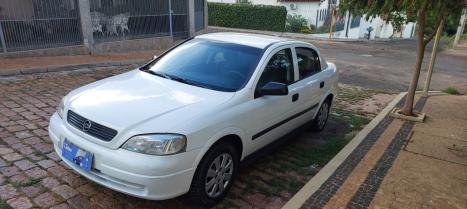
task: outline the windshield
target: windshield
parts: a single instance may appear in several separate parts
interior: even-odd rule
[[[220,91],[227,91],[231,92],[240,90],[247,83],[255,68],[259,60],[262,53],[262,49],[236,44],[196,38],[189,41],[177,47],[157,60],[148,69],[149,72],[166,78],[193,85]]]

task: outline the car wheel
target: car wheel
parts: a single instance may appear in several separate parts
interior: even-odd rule
[[[188,196],[190,200],[194,203],[209,207],[212,206],[224,198],[231,187],[238,169],[239,159],[236,149],[229,143],[221,143],[216,145],[208,151],[199,165],[197,170],[194,175]]]
[[[332,102],[328,99],[324,101],[319,110],[312,123],[312,130],[318,132],[323,130],[327,122],[329,115],[331,103]]]

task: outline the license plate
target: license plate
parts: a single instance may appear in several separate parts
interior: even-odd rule
[[[69,161],[77,165],[84,170],[88,172],[92,171],[91,170],[93,158],[93,154],[78,147],[70,142],[66,139],[65,139],[63,143],[62,150],[62,156]]]

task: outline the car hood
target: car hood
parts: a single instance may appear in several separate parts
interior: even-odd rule
[[[161,132],[169,132],[171,128],[181,121],[186,121],[200,113],[209,110],[211,106],[216,106],[223,103],[232,97],[235,93],[216,91],[193,86],[170,80],[137,70],[129,72],[102,80],[82,87],[71,93],[67,98],[67,110],[71,110],[87,119],[118,131],[117,137],[127,134],[142,134],[140,133],[134,133],[138,126],[150,121],[154,126],[150,133]],[[193,111],[193,106],[199,106],[196,112],[191,111],[189,112],[183,110],[188,108]]]

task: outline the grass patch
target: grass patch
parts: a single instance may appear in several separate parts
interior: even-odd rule
[[[2,199],[0,199],[0,209],[14,209],[9,205],[8,205],[6,201]]]
[[[363,116],[361,116],[349,111],[338,109],[334,109],[332,115],[331,113],[331,118],[340,121],[344,121],[342,122],[348,123],[352,130],[358,130],[362,129],[365,125],[369,123],[370,121],[369,119]]]
[[[456,88],[452,87],[449,87],[444,90],[442,91],[445,93],[453,95],[459,95],[460,93]]]
[[[293,146],[296,151],[297,149],[297,158],[302,159],[300,162],[300,167],[310,170],[307,167],[313,164],[317,164],[323,166],[335,156],[349,141],[344,135],[337,135],[331,137],[328,142],[324,145],[319,147],[308,147],[308,148],[295,144]]]
[[[40,179],[36,179],[28,178],[29,179],[25,182],[15,183],[12,182],[11,184],[16,188],[19,188],[31,186],[36,184],[40,182],[41,181]]]

